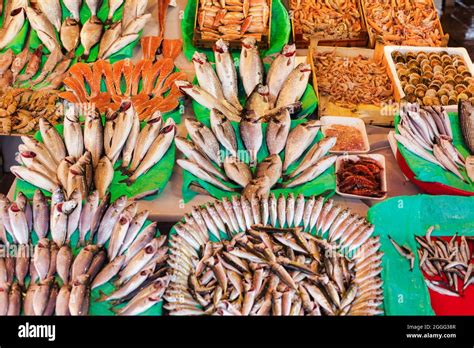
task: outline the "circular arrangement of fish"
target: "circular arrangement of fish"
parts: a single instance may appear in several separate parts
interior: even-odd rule
[[[268,196],[269,191],[277,186],[284,188],[294,188],[313,181],[321,175],[336,162],[337,155],[325,155],[335,144],[336,138],[332,137],[324,138],[318,142],[314,142],[320,129],[318,121],[309,121],[300,123],[291,129],[291,120],[288,110],[284,109],[277,115],[272,118],[266,126],[265,138],[268,157],[258,162],[257,157],[264,141],[264,135],[262,123],[257,119],[244,119],[238,125],[238,129],[222,114],[216,109],[211,110],[210,128],[196,120],[186,119],[185,124],[191,141],[177,136],[175,142],[176,146],[188,159],[177,159],[178,165],[199,179],[225,192],[241,191],[247,198]],[[245,149],[244,154],[238,147],[236,134],[239,134]],[[284,153],[284,160],[280,158],[280,153]]]
[[[74,195],[67,201],[64,192],[59,188],[53,194],[50,206],[40,190],[36,190],[32,203],[20,192],[12,203],[3,195],[0,200],[0,212],[5,233],[1,238],[5,254],[0,259],[0,315],[112,315],[136,315],[140,314],[161,315],[161,307],[157,306],[169,282],[166,263],[167,255],[166,236],[160,236],[155,223],[147,223],[148,211],[137,212],[137,203],[123,196],[111,203],[109,195],[100,201],[97,191],[93,192],[84,203]]]
[[[163,122],[160,112],[155,112],[147,123],[142,127],[137,114],[130,102],[124,102],[118,111],[108,114],[104,126],[101,115],[94,109],[92,104],[87,104],[82,107],[67,104],[62,128],[63,138],[56,128],[44,119],[40,119],[41,142],[33,138],[22,137],[23,144],[19,146],[18,160],[22,166],[12,166],[11,171],[17,178],[51,193],[59,186],[63,187],[68,197],[75,191],[82,199],[86,198],[93,187],[97,190],[101,199],[111,190],[113,199],[122,194],[142,196],[156,194],[162,185],[168,182],[174,163],[174,151],[173,140],[176,130],[175,122],[170,118]],[[85,115],[85,122],[82,128],[79,114]],[[158,173],[161,164],[165,166],[165,170]],[[140,180],[140,185],[134,183]]]
[[[384,313],[380,307],[383,301],[382,282],[380,278],[382,254],[378,237],[372,237],[374,227],[363,218],[336,204],[330,199],[325,202],[323,197],[305,199],[301,194],[296,198],[291,194],[277,198],[249,201],[243,196],[233,196],[231,200],[224,199],[202,207],[194,207],[192,213],[185,216],[185,221],[175,225],[170,238],[170,254],[168,262],[171,269],[171,282],[164,296],[167,303],[163,306],[173,315],[375,315]]]

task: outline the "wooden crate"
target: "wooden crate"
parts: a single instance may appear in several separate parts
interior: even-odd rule
[[[208,39],[201,39],[201,32],[198,23],[198,13],[200,5],[200,0],[197,0],[196,10],[195,14],[193,36],[193,43],[196,48],[213,48],[216,40]],[[266,32],[262,34],[261,39],[257,41],[257,45],[260,50],[267,50],[270,46],[270,41],[272,21],[272,0],[268,0],[269,4],[269,14],[268,27]],[[237,40],[226,40],[229,44],[229,49],[241,49],[241,39]]]
[[[382,38],[371,28],[372,27],[368,24],[367,17],[367,12],[366,8],[365,3],[366,0],[360,0],[361,2],[361,7],[363,14],[363,16],[367,30],[368,34],[368,47],[371,48],[375,48],[376,42]],[[439,17],[438,18],[438,15],[436,20],[442,37],[442,42],[441,47],[447,47],[449,39],[449,34],[445,34],[442,27]],[[433,0],[431,0],[432,7],[436,10],[436,8]]]
[[[291,15],[291,21],[293,42],[295,43],[297,48],[308,48],[310,45],[310,41],[318,41],[321,46],[353,47],[366,47],[368,43],[368,31],[366,26],[366,22],[364,17],[360,0],[357,0],[358,9],[361,16],[361,23],[362,29],[359,36],[352,38],[346,39],[342,39],[327,37],[323,38],[319,36],[312,37],[310,40],[305,39],[303,33],[296,33],[295,29],[295,25],[293,17]]]
[[[367,104],[360,104],[353,108],[346,108],[329,101],[329,97],[320,95],[319,91],[317,78],[313,55],[314,50],[321,52],[334,51],[341,56],[353,57],[359,55],[369,58],[373,58],[382,64],[384,55],[383,45],[377,45],[376,49],[358,48],[346,48],[322,46],[318,46],[312,41],[308,54],[308,59],[312,69],[313,83],[318,99],[318,116],[337,116],[356,117],[361,119],[367,124],[386,126],[393,126],[394,117],[397,105],[393,105],[393,110],[389,107],[383,109],[379,106]]]

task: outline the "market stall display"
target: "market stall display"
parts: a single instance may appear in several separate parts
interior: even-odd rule
[[[395,89],[394,96],[396,101],[416,102],[422,105],[440,105],[447,106],[447,111],[456,111],[458,100],[474,100],[474,73],[471,59],[464,48],[443,48],[386,46],[384,49],[385,57]]]
[[[12,55],[16,54],[15,59],[10,62],[11,68],[6,67],[2,74],[3,81],[9,85],[29,87],[37,89],[47,86],[52,89],[61,87],[65,71],[71,64],[81,59],[90,62],[100,59],[109,59],[113,61],[132,56],[134,48],[151,14],[146,12],[148,2],[144,0],[130,0],[111,2],[92,1],[88,2],[76,1],[61,2],[57,0],[32,2],[20,0],[8,2],[10,16],[6,15],[2,26],[5,33],[0,41],[0,48],[4,51],[2,55],[3,63],[8,63]]]
[[[335,184],[333,168],[337,155],[326,155],[335,143],[335,138],[322,138],[319,132],[320,128],[317,121],[291,121],[287,110],[283,111],[267,124],[263,124],[254,119],[248,118],[238,123],[231,123],[214,108],[211,112],[210,126],[188,118],[185,122],[191,141],[181,138],[176,138],[176,146],[188,159],[177,159],[178,164],[185,170],[182,193],[186,201],[195,195],[194,191],[199,188],[215,198],[229,197],[236,192],[240,192],[249,199],[253,197],[268,197],[269,191],[301,193],[307,196],[327,192],[334,192]]]
[[[360,2],[359,0],[341,1],[301,0],[291,0],[289,3],[289,8],[292,14],[293,39],[296,43],[298,48],[308,47],[312,39],[317,40],[320,45],[355,46],[366,47],[368,40],[368,36]]]
[[[227,5],[228,8],[220,11],[218,16],[214,8],[209,8],[210,17],[215,13],[214,19],[222,22],[223,16],[229,13],[238,12],[244,13],[244,7],[247,14],[246,18],[252,17],[252,19],[247,19],[247,23],[224,24],[218,27],[225,28],[224,31],[228,28],[235,30],[237,26],[241,27],[250,23],[250,27],[252,22],[261,23],[264,18],[260,18],[249,13],[247,9],[252,2],[256,12],[260,12],[267,6],[269,7],[269,13],[263,15],[268,16],[268,28],[265,40],[259,40],[259,46],[263,48],[261,53],[264,56],[279,52],[288,41],[290,36],[290,28],[288,12],[280,0],[272,0],[268,2],[259,0],[253,1],[245,0],[244,2],[234,1],[235,4]],[[197,0],[188,0],[181,23],[181,29],[184,45],[184,55],[190,62],[193,55],[196,50],[205,53],[210,61],[214,60],[212,49],[214,43],[218,38],[216,37],[211,40],[203,41],[199,48],[194,40],[196,35],[200,36],[200,34],[195,32],[195,28],[199,29],[199,19],[197,16],[199,4]],[[243,36],[239,33],[238,35],[224,36],[222,38],[231,42],[232,48],[239,47]],[[240,22],[244,21],[237,18],[230,18],[231,22],[239,21]],[[221,3],[214,2],[213,7],[222,7]],[[232,14],[232,17],[240,17],[240,14]],[[218,30],[212,29],[217,34],[219,34]],[[277,23],[272,26],[271,23]],[[267,4],[266,6],[260,4]],[[251,34],[250,37],[255,36]]]
[[[401,109],[400,116],[396,118],[396,126],[397,132],[395,136],[399,144],[400,156],[415,175],[417,180],[426,183],[440,184],[444,186],[423,186],[426,190],[435,193],[473,195],[474,187],[472,182],[467,174],[465,164],[465,158],[470,154],[462,140],[461,129],[467,126],[461,127],[458,114],[448,114],[444,108],[439,106],[421,107],[415,104],[409,105]]]
[[[147,194],[154,195],[159,194],[170,178],[174,163],[174,149],[173,140],[176,130],[173,119],[162,120],[160,113],[156,112],[147,123],[141,125],[137,114],[130,102],[124,102],[117,111],[107,115],[104,126],[102,116],[90,104],[79,110],[73,105],[67,106],[62,127],[55,128],[44,119],[40,119],[40,133],[36,138],[22,137],[23,144],[19,146],[18,166],[12,166],[11,171],[18,178],[17,189],[31,197],[36,187],[50,193],[59,185],[64,188],[68,197],[78,188],[82,198],[86,198],[94,187],[102,198],[110,191],[113,200],[122,195],[130,197]],[[86,119],[83,126],[80,121],[81,115]]]
[[[186,78],[186,74],[177,71],[174,61],[181,51],[182,44],[181,40],[162,40],[158,37],[149,37],[142,41],[142,47],[144,54],[144,59],[134,63],[127,59],[113,63],[103,60],[99,60],[92,64],[77,63],[69,69],[68,76],[63,80],[67,91],[59,93],[61,97],[72,103],[94,103],[101,113],[106,113],[109,109],[116,110],[123,101],[130,100],[139,117],[140,121],[147,120],[157,111],[162,113],[164,117],[171,117],[179,124],[181,117],[178,108],[182,95],[179,89],[175,86],[174,81]],[[162,57],[155,60],[155,53],[160,45],[163,53]]]
[[[30,89],[19,88],[17,89],[10,89],[4,94],[0,96],[0,134],[7,135],[18,135],[31,134],[38,129],[38,122],[40,118],[44,118],[54,125],[58,124],[62,118],[62,105],[59,96],[59,91],[46,89],[34,91]]]
[[[384,313],[380,307],[383,301],[380,278],[382,254],[379,250],[379,239],[371,236],[375,226],[367,223],[365,219],[322,197],[312,197],[305,199],[301,194],[296,198],[290,194],[278,197],[278,204],[273,204],[268,200],[248,200],[243,196],[233,196],[232,201],[225,199],[203,207],[195,207],[192,216],[174,226],[170,239],[170,257],[168,263],[171,269],[171,281],[164,297],[168,303],[164,306],[173,315],[375,315]],[[359,253],[349,257],[343,250],[350,251],[360,247]]]
[[[0,290],[9,297],[0,303],[0,314],[5,315],[82,315],[160,315],[162,295],[170,280],[167,274],[167,256],[166,236],[160,236],[155,224],[147,221],[148,211],[137,212],[137,204],[123,196],[111,203],[110,195],[99,201],[98,191],[92,193],[84,203],[76,194],[69,201],[60,187],[54,191],[50,206],[40,190],[36,190],[32,203],[20,191],[15,201],[11,202],[3,195],[0,200],[2,219],[7,234],[2,236],[2,242],[9,246],[10,250],[19,250],[18,256],[2,255],[0,266],[5,279],[0,279]]]
[[[216,62],[214,66],[209,62],[204,54],[195,51],[193,61],[196,71],[196,84],[192,84],[186,81],[175,81],[176,85],[193,99],[193,106],[197,119],[201,121],[208,119],[210,109],[216,108],[232,121],[239,121],[247,112],[255,112],[262,122],[266,122],[283,108],[290,110],[294,118],[307,117],[316,109],[317,101],[311,86],[308,82],[311,72],[310,66],[303,63],[296,65],[296,50],[295,45],[286,45],[273,61],[269,67],[265,67],[260,57],[258,48],[253,39],[243,39],[238,66],[232,58],[227,42],[220,40],[216,42],[214,52]]]
[[[474,200],[468,197],[418,195],[409,197],[405,196],[391,198],[374,206],[369,210],[367,218],[375,227],[375,235],[379,237],[384,256],[382,260],[382,275],[384,294],[384,310],[386,315],[472,315],[474,306],[474,287],[468,285],[462,290],[466,283],[472,282],[472,273],[464,282],[466,271],[470,263],[472,268],[472,251],[468,252],[466,244],[472,249]],[[445,278],[429,275],[426,271],[432,264],[438,272],[451,274],[450,278],[458,274],[458,289],[462,296],[450,296],[449,287],[454,287],[454,279],[452,285],[444,284]],[[446,262],[446,252],[454,259],[464,258],[455,268],[453,263]],[[390,238],[403,249],[399,251],[390,240]],[[426,254],[423,244],[431,251]],[[459,246],[458,254],[453,250]],[[422,251],[421,257],[418,250]]]
[[[313,71],[313,84],[317,94],[319,103],[319,116],[348,116],[360,118],[366,123],[385,125],[392,125],[394,116],[383,111],[385,106],[390,104],[393,99],[393,87],[386,66],[382,63],[380,47],[375,50],[352,48],[313,46],[309,48],[309,58]]]
[[[369,35],[370,46],[374,47],[378,38],[385,44],[409,46],[447,46],[449,36],[444,34],[433,0],[408,0],[404,1],[378,0],[361,0],[364,14],[368,29]]]

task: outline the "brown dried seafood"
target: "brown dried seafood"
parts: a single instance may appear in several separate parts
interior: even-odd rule
[[[456,105],[458,101],[469,100],[474,101],[474,79],[467,64],[461,56],[457,54],[450,54],[445,51],[437,52],[414,52],[410,51],[405,53],[398,51],[392,52],[392,57],[401,86],[406,96],[407,101],[411,103],[416,102],[422,105]]]
[[[341,1],[333,0],[290,0],[290,8],[293,14],[295,33],[324,38],[344,39],[358,37],[362,29],[362,17],[359,12],[356,0]]]
[[[373,315],[384,313],[380,307],[383,301],[382,282],[379,275],[382,269],[379,237],[372,237],[374,227],[363,218],[337,205],[330,199],[325,202],[323,197],[312,197],[305,199],[301,194],[296,198],[290,193],[286,199],[282,194],[274,206],[267,200],[249,200],[238,196],[215,203],[230,207],[226,213],[212,215],[220,224],[220,229],[212,222],[206,207],[194,207],[192,215],[186,216],[186,222],[175,224],[176,234],[170,237],[170,255],[168,263],[171,268],[171,281],[164,297],[168,303],[164,306],[173,315]]]
[[[386,68],[378,63],[374,60],[359,55],[355,57],[345,57],[339,56],[334,52],[313,52],[314,62],[319,91],[321,94],[329,96],[329,101],[343,107],[352,108],[359,104],[366,104],[379,105],[384,102],[388,102],[392,97],[392,84],[386,72]]]
[[[225,1],[207,0],[200,0],[197,22],[198,28],[202,39],[207,40],[217,40],[221,38],[225,40],[240,40],[245,37],[252,37],[260,41],[262,36],[268,32],[268,27],[270,12],[270,8],[267,0],[229,0]]]
[[[384,43],[389,44],[413,46],[441,46],[447,44],[447,37],[442,36],[442,28],[435,8],[432,0],[405,0],[401,1],[387,0],[363,0],[365,15],[368,26],[368,30],[377,36],[381,36]]]
[[[47,119],[53,125],[58,123],[62,115],[58,95],[58,91],[52,90],[44,90],[34,91],[30,89],[18,88],[20,89],[10,89],[4,95],[0,96],[0,133],[5,134],[17,133],[18,134],[26,134],[32,132],[37,129],[38,120],[42,117]]]

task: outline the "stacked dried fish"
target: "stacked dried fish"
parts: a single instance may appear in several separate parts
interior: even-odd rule
[[[446,46],[448,38],[442,35],[442,30],[436,9],[432,0],[408,0],[402,1],[382,0],[363,0],[364,12],[369,29],[373,34],[381,37],[385,45],[426,46]]]
[[[177,136],[175,140],[177,148],[188,158],[176,160],[180,166],[200,179],[211,184],[224,191],[237,191],[234,184],[244,189],[241,193],[249,199],[253,197],[267,197],[269,190],[277,184],[285,172],[285,181],[281,186],[289,188],[304,184],[315,179],[333,165],[338,156],[325,155],[334,145],[336,141],[335,137],[326,138],[310,147],[319,131],[319,124],[316,120],[302,123],[290,130],[291,122],[288,110],[284,109],[269,122],[265,136],[269,156],[257,164],[257,155],[262,145],[264,138],[262,125],[256,118],[246,118],[240,122],[239,127],[240,136],[247,151],[240,151],[237,147],[237,140],[236,133],[232,124],[225,116],[216,109],[211,109],[210,128],[196,120],[186,119],[185,125],[192,141]],[[296,168],[289,170],[290,166],[298,161],[302,157],[301,161]],[[284,162],[280,157],[280,153],[284,151]],[[255,172],[251,171],[250,167],[256,167]]]
[[[374,60],[360,55],[353,57],[338,56],[335,51],[330,51],[324,52],[314,51],[313,56],[316,76],[318,83],[318,88],[321,95],[329,97],[329,101],[343,107],[352,108],[360,104],[367,104],[380,106],[383,103],[388,103],[392,98],[392,84],[385,67]]]
[[[469,181],[463,176],[462,171],[465,167],[465,159],[453,144],[453,134],[448,114],[443,107],[435,106],[420,107],[416,104],[408,104],[401,109],[400,116],[401,120],[397,128],[399,134],[394,134],[397,141],[414,154],[451,172],[464,182]]]
[[[78,0],[63,1],[64,6],[68,9],[71,15],[62,22],[62,8],[59,0],[38,1],[31,4],[26,0],[15,0],[10,2],[12,11],[3,25],[3,33],[0,38],[0,49],[4,48],[13,41],[25,22],[28,21],[42,43],[50,52],[61,52],[61,47],[65,51],[74,53],[81,43],[83,50],[83,54],[87,59],[93,46],[99,45],[99,58],[108,58],[138,38],[146,23],[151,18],[151,14],[146,12],[148,0],[115,0],[109,2],[109,11],[107,23],[103,23],[97,16],[100,7],[102,2],[97,0],[86,1]],[[92,14],[85,23],[80,22],[80,9],[86,5]],[[121,20],[112,23],[112,16],[123,5],[123,14]]]
[[[347,39],[359,37],[362,30],[362,17],[358,8],[358,1],[354,0],[341,1],[331,0],[321,1],[323,0],[291,0],[289,4],[293,15],[294,27],[295,33],[302,34],[306,37],[316,37],[322,39]]]
[[[200,0],[197,17],[198,31],[202,40],[210,40],[214,41],[219,39],[230,40],[239,40],[250,37],[260,41],[264,35],[269,36],[269,25],[270,9],[268,0],[228,0],[224,1]]]
[[[50,207],[42,192],[37,189],[32,203],[20,192],[12,203],[4,195],[0,199],[0,212],[2,219],[2,231],[9,233],[2,236],[2,241],[9,250],[16,250],[17,254],[0,258],[0,286],[2,297],[0,304],[0,315],[87,315],[91,306],[91,291],[116,277],[115,290],[107,295],[103,294],[99,300],[110,301],[117,315],[138,315],[160,301],[169,280],[166,267],[167,251],[165,236],[156,237],[156,222],[144,227],[149,211],[137,212],[137,203],[122,196],[110,205],[109,196],[99,202],[98,191],[91,194],[83,205],[78,189],[68,201],[62,189],[58,187],[53,194]],[[81,246],[87,238],[89,244],[77,249],[70,245],[71,238],[78,233]],[[32,245],[33,231],[38,239],[36,245]],[[120,308],[114,307],[120,304],[126,304]]]
[[[16,56],[10,48],[0,55],[0,79],[1,83],[0,90],[0,94],[4,93],[12,86],[29,87],[35,89],[58,89],[63,85],[63,80],[66,76],[66,72],[72,60],[71,55],[63,56],[60,46],[49,55],[46,61],[42,67],[43,46],[41,44],[34,52],[30,52],[28,45]],[[24,69],[23,73],[20,72]]]
[[[264,83],[264,70],[255,39],[247,38],[242,41],[242,49],[239,64],[239,72],[246,96],[245,111],[240,103],[238,93],[238,83],[235,63],[229,51],[228,44],[222,40],[218,40],[215,45],[214,50],[216,64],[214,69],[203,53],[195,52],[193,60],[199,85],[194,85],[186,81],[176,80],[175,84],[198,103],[209,109],[217,109],[231,121],[240,121],[245,113],[253,112],[260,121],[264,121],[278,113],[283,109],[288,109],[293,112],[300,107],[299,101],[307,87],[311,70],[309,65],[302,63],[295,67],[295,56],[296,52],[295,45],[286,45],[273,61],[268,72]]]
[[[445,51],[435,52],[408,52],[404,53],[397,51],[393,51],[392,57],[401,86],[408,102],[416,102],[422,105],[455,105],[460,101],[469,99],[474,102],[474,79],[469,67],[464,60],[462,56],[455,54],[449,54]]]
[[[91,104],[86,104],[80,111],[72,105],[67,106],[64,117],[63,138],[58,132],[47,120],[40,118],[40,130],[43,142],[27,137],[22,137],[23,144],[19,146],[18,162],[24,166],[12,166],[11,171],[18,179],[23,180],[46,191],[53,192],[58,185],[65,189],[68,197],[78,188],[82,198],[86,198],[93,187],[98,191],[100,199],[106,195],[114,176],[114,166],[121,157],[120,167],[129,177],[126,181],[130,185],[157,164],[167,152],[172,144],[176,129],[174,122],[171,118],[163,124],[160,112],[156,112],[141,131],[139,117],[130,102],[124,102],[116,112],[108,113],[103,127],[101,116]],[[82,128],[79,118],[79,112],[86,117]]]
[[[40,118],[44,118],[54,125],[58,123],[62,117],[62,106],[59,100],[58,91],[54,90],[42,90],[34,91],[30,89],[18,88],[20,89],[10,89],[0,97],[0,133],[5,134],[17,133],[18,134],[26,134],[38,129],[38,122]]]
[[[324,202],[323,197],[306,199],[301,194],[296,198],[290,193],[287,198],[280,196],[276,201],[274,196],[264,200],[248,200],[243,196],[233,196],[231,201],[226,199],[201,207],[195,207],[190,215],[185,216],[185,222],[175,225],[176,234],[170,237],[170,255],[168,263],[171,268],[171,283],[164,296],[167,302],[165,308],[169,310],[171,315],[376,315],[384,312],[380,307],[383,301],[382,282],[380,278],[382,254],[378,237],[371,237],[374,227],[363,218],[337,205],[331,200]],[[350,251],[355,251],[355,255],[349,258]]]

